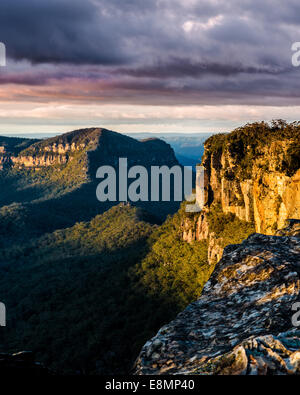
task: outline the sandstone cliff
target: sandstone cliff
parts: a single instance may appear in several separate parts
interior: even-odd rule
[[[31,145],[37,142],[39,140],[34,139],[20,138],[8,137],[0,136],[0,171],[4,168],[10,167],[12,165],[12,161],[11,159],[17,156],[20,152],[24,150]]]
[[[208,139],[205,145],[205,151],[202,163],[206,170],[205,192],[206,206],[202,213],[193,217],[187,216],[183,222],[183,239],[187,241],[209,239],[209,258],[210,262],[218,261],[222,256],[224,244],[210,225],[207,217],[208,213],[217,205],[224,214],[233,214],[241,221],[253,224],[256,232],[271,235],[278,229],[283,227],[287,219],[292,218],[300,219],[300,127],[298,123],[288,124],[282,121],[277,121],[270,125],[263,123],[248,125],[229,134],[216,135]]]
[[[299,127],[295,128],[295,133],[289,133],[277,125],[265,131],[266,125],[260,124],[249,127],[242,128],[228,135],[218,136],[213,137],[207,141],[203,161],[208,173],[207,197],[209,205],[214,201],[220,202],[224,213],[232,213],[242,220],[249,222],[254,221],[257,233],[273,234],[278,228],[282,228],[286,220],[290,218],[300,218],[300,144]],[[267,139],[262,134],[267,134]]]
[[[197,214],[184,213],[181,224],[182,238],[189,243],[208,239],[208,258],[210,265],[218,263],[212,277],[206,285],[200,299],[191,305],[172,322],[161,329],[157,335],[144,346],[135,366],[135,374],[300,374],[300,330],[292,325],[293,304],[299,301],[300,283],[300,123],[288,124],[282,121],[277,121],[270,124],[263,123],[248,125],[229,134],[213,136],[205,143],[205,152],[202,163],[206,170],[205,189],[205,206],[202,212]],[[242,242],[245,234],[249,236]],[[284,228],[287,221],[290,225]]]
[[[201,298],[191,305],[172,322],[161,329],[156,336],[144,346],[136,362],[135,374],[206,374],[213,375],[236,374],[264,375],[271,374],[300,374],[300,329],[292,326],[293,304],[300,301],[300,221],[293,220],[287,229],[279,231],[279,236],[255,234],[251,236],[241,244],[228,246],[212,277],[205,287]]]
[[[171,146],[159,139],[151,139],[139,141],[124,135],[101,128],[89,128],[74,131],[55,137],[44,140],[16,139],[4,138],[0,137],[0,165],[20,169],[25,168],[38,169],[55,165],[65,165],[82,154],[86,156],[87,161],[89,162],[91,154],[96,152],[98,161],[97,165],[103,164],[117,164],[119,157],[128,157],[135,164],[139,164],[148,165],[152,163],[157,164],[173,165],[178,163]]]
[[[146,167],[167,165],[171,167],[178,164],[173,149],[166,143],[157,139],[139,141],[121,134],[101,128],[91,128],[74,131],[53,138],[37,141],[22,139],[0,138],[0,144],[3,148],[0,158],[5,163],[4,168],[0,172],[0,183],[2,192],[0,198],[1,211],[0,216],[1,227],[0,232],[2,241],[8,237],[14,240],[38,235],[58,229],[73,226],[76,221],[88,221],[95,216],[106,211],[120,202],[99,202],[96,195],[96,191],[100,181],[96,176],[97,170],[100,166],[111,166],[115,168],[118,179],[119,158],[127,158],[129,168],[133,165],[141,165]],[[167,215],[175,213],[178,209],[178,202],[153,202],[131,202],[135,205],[141,207],[150,213],[151,221],[157,223],[164,221]]]

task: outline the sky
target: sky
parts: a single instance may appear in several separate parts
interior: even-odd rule
[[[248,122],[277,119],[299,120],[300,108],[300,68],[292,66],[292,44],[300,40],[300,0],[70,0],[0,0],[0,42],[5,43],[7,55],[6,67],[0,67],[0,133],[63,132],[83,127],[98,126],[122,132],[227,132]]]

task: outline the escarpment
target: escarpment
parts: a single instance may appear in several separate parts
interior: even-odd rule
[[[116,200],[112,199],[103,202],[98,200],[96,192],[101,181],[97,176],[97,170],[102,166],[111,166],[115,172],[117,181],[119,173],[119,158],[127,158],[128,170],[133,166],[139,165],[148,169],[152,166],[165,166],[172,167],[178,164],[174,152],[169,144],[157,139],[139,141],[121,134],[101,128],[90,128],[75,131],[44,140],[14,139],[0,137],[0,145],[3,149],[0,154],[3,164],[0,174],[0,182],[2,193],[0,197],[1,209],[0,216],[2,241],[8,237],[13,240],[22,239],[28,235],[39,235],[59,229],[72,226],[77,221],[88,221],[95,216],[108,210],[119,203],[119,199],[124,200],[118,192],[118,181]],[[161,223],[168,215],[176,212],[179,207],[179,202],[169,202],[136,201],[129,202],[146,210],[149,214],[153,223]],[[51,221],[47,219],[50,215]]]
[[[146,374],[253,375],[300,374],[300,322],[296,320],[295,309],[300,301],[300,129],[299,123],[288,124],[278,120],[270,125],[263,123],[248,125],[229,134],[213,136],[205,143],[205,152],[202,163],[206,170],[205,185],[205,206],[201,213],[183,213],[181,224],[181,237],[190,243],[208,239],[208,260],[210,264],[217,264],[211,278],[205,286],[201,297],[189,306],[173,321],[162,328],[155,337],[145,344],[135,364],[135,374]]]
[[[249,222],[254,221],[257,233],[273,234],[277,229],[282,227],[288,218],[300,218],[300,127],[298,126],[276,124],[271,127],[263,123],[256,125],[250,125],[224,136],[214,136],[206,142],[206,150],[203,163],[207,170],[209,179],[208,192],[208,202],[215,201],[220,203],[224,213],[232,213],[242,220]]]
[[[205,142],[205,151],[202,163],[206,170],[205,192],[206,206],[201,214],[186,217],[183,222],[183,239],[189,241],[209,239],[209,261],[218,261],[222,256],[222,251],[226,244],[225,240],[215,230],[209,219],[209,214],[217,211],[219,216],[234,216],[242,223],[252,224],[255,232],[271,235],[284,226],[286,220],[291,218],[300,219],[300,127],[298,123],[288,124],[282,121],[277,121],[270,125],[263,122],[249,125],[236,130],[229,134],[214,135]]]
[[[5,138],[0,137],[0,176],[12,175],[16,177],[25,176],[29,184],[43,184],[47,182],[62,184],[67,187],[77,188],[85,183],[96,182],[96,171],[101,166],[111,166],[118,169],[120,158],[127,158],[128,166],[140,165],[145,167],[166,165],[171,167],[179,164],[170,145],[159,139],[152,139],[140,141],[115,132],[100,128],[90,128],[78,130],[44,140],[17,139]],[[34,176],[34,172],[39,172],[39,176]]]
[[[300,336],[299,323],[292,318],[295,313],[294,304],[300,301],[300,221],[293,220],[285,230],[278,231],[279,236],[254,234],[241,244],[226,246],[223,256],[210,280],[206,285],[200,299],[190,305],[172,322],[164,326],[155,337],[145,344],[135,364],[135,374],[157,374],[246,375],[300,374]]]
[[[11,167],[13,163],[12,159],[18,156],[19,153],[24,150],[31,145],[39,141],[35,139],[20,138],[8,137],[0,136],[0,170]]]
[[[88,128],[74,131],[55,137],[44,140],[14,139],[7,138],[2,146],[0,137],[0,165],[8,167],[14,167],[18,169],[26,168],[37,169],[57,165],[65,165],[74,159],[81,155],[86,155],[89,163],[93,152],[98,155],[93,155],[93,159],[98,161],[98,164],[117,164],[119,157],[127,157],[134,164],[140,164],[147,165],[152,164],[171,165],[178,164],[173,151],[169,145],[161,140],[157,139],[152,139],[140,141],[134,139],[102,128]],[[18,143],[12,144],[11,140],[17,140]],[[25,149],[21,149],[23,145]]]

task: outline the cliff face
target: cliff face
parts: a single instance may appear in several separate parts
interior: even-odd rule
[[[233,214],[242,221],[252,223],[256,232],[271,235],[278,229],[283,227],[287,219],[292,218],[300,219],[300,128],[298,124],[289,125],[281,121],[269,125],[264,123],[248,125],[227,135],[217,135],[209,138],[205,145],[203,164],[206,170],[205,190],[206,206],[203,212],[193,218],[187,217],[183,222],[183,239],[188,242],[205,239],[209,239],[209,262],[216,262],[222,257],[223,243],[214,232],[207,219],[207,215],[215,205],[219,206],[224,214]]]
[[[144,346],[136,362],[135,374],[272,374],[300,374],[300,330],[292,326],[293,304],[299,302],[300,284],[300,221],[291,221],[288,228],[279,232],[279,236],[273,236],[254,234],[241,244],[228,246],[212,277],[205,287],[201,298],[191,305],[172,322],[161,329],[156,336]]]
[[[0,138],[3,149],[0,156],[4,165],[0,173],[0,183],[2,190],[0,201],[2,209],[0,213],[1,227],[0,233],[3,241],[6,237],[23,240],[24,236],[35,235],[74,225],[75,221],[88,221],[93,217],[106,211],[120,202],[99,202],[96,195],[96,191],[100,181],[96,176],[98,168],[102,166],[114,166],[118,180],[119,158],[128,158],[128,169],[133,165],[152,166],[170,166],[178,165],[174,152],[170,146],[163,141],[155,139],[144,141],[139,141],[115,132],[99,128],[90,128],[75,131],[52,138],[38,141],[23,139]],[[179,207],[178,202],[153,202],[130,202],[134,205],[141,207],[150,213],[151,221],[158,223],[166,219],[167,215],[175,213]],[[44,219],[50,216],[52,221]]]
[[[6,138],[2,145],[0,145],[0,165],[2,169],[6,167],[14,167],[18,169],[27,168],[38,169],[55,165],[65,165],[71,161],[76,157],[87,154],[86,160],[90,162],[91,157],[98,162],[96,165],[109,164],[117,165],[119,157],[127,157],[131,160],[133,164],[139,164],[148,165],[152,163],[157,165],[159,164],[172,165],[177,164],[174,152],[170,146],[161,140],[155,139],[140,141],[131,138],[105,129],[97,128],[89,128],[75,131],[56,137],[40,141],[21,139],[25,149],[21,149],[22,146],[19,141],[18,149],[16,149],[16,144],[12,144],[9,138]]]
[[[243,158],[232,152],[232,148],[225,138],[222,150],[214,150],[210,140],[207,144],[203,162],[208,171],[209,178],[207,187],[209,204],[213,201],[220,203],[224,213],[232,213],[242,220],[249,222],[254,221],[257,233],[273,234],[276,229],[283,227],[285,222],[289,218],[300,218],[300,168],[291,174],[282,170],[284,159],[288,155],[288,151],[296,145],[295,140],[275,141],[270,145],[263,145],[256,151],[256,155],[248,159],[250,163],[243,163]],[[250,149],[246,146],[245,150]]]
[[[292,324],[293,304],[299,302],[300,282],[300,129],[299,123],[289,124],[278,120],[270,125],[264,123],[248,125],[229,134],[213,136],[206,142],[203,165],[206,169],[205,192],[205,206],[201,214],[184,214],[181,225],[182,238],[189,243],[205,239],[209,241],[208,258],[210,264],[219,262],[200,299],[191,305],[172,322],[161,329],[156,336],[145,345],[136,361],[135,374],[300,374],[300,330]],[[240,240],[245,239],[245,234],[250,236],[240,244]],[[288,221],[289,227],[283,227]]]
[[[19,153],[35,143],[39,141],[35,139],[17,138],[0,136],[0,170],[3,170],[3,168],[10,167],[12,164],[12,158],[16,157]]]
[[[210,210],[209,207],[205,207],[201,214],[190,215],[183,218],[182,223],[182,236],[183,240],[189,243],[196,241],[208,240],[208,260],[209,264],[214,264],[219,261],[222,257],[224,240],[215,233],[210,225],[208,218]]]

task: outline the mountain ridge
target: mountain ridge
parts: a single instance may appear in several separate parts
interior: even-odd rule
[[[0,144],[3,139],[7,142],[0,146],[0,161],[2,156],[9,156],[13,165],[20,166],[31,167],[48,166],[56,163],[63,164],[67,163],[70,156],[78,151],[92,151],[96,150],[102,146],[109,146],[109,142],[126,148],[131,153],[136,150],[140,150],[145,153],[150,148],[166,152],[171,149],[169,145],[160,139],[153,138],[140,141],[134,139],[128,136],[102,128],[88,128],[86,129],[80,129],[63,134],[58,136],[36,141],[29,139],[20,139],[20,143],[27,145],[25,149],[17,151],[18,155],[14,157],[14,150],[7,150],[10,146],[9,142],[15,142],[16,138],[7,137],[0,139]],[[34,161],[34,158],[40,158],[45,160]],[[46,158],[50,159],[47,162]]]
[[[17,156],[11,155],[7,161],[8,151],[0,152],[0,162],[6,158],[6,165],[0,173],[0,185],[3,191],[0,198],[0,222],[2,226],[0,233],[4,240],[25,237],[24,229],[35,237],[47,232],[51,232],[57,229],[73,226],[75,222],[88,220],[120,202],[110,202],[100,203],[96,196],[96,189],[99,182],[96,177],[97,168],[103,165],[113,166],[118,171],[119,157],[128,158],[128,166],[140,164],[148,168],[153,165],[159,166],[166,165],[171,167],[178,164],[174,152],[170,146],[161,140],[155,140],[141,142],[121,134],[101,128],[88,128],[75,131],[45,140],[35,141],[31,145],[32,139],[25,142],[30,145],[19,152]],[[165,203],[139,203],[135,203],[148,211],[154,222],[162,222],[168,214],[174,213],[179,208],[177,203]],[[51,212],[51,223],[46,219]]]
[[[207,169],[205,188],[207,205],[201,213],[186,214],[184,202],[176,214],[167,218],[161,227],[157,213],[163,221],[171,210],[169,202],[164,213],[163,206],[137,207],[126,203],[116,206],[95,204],[96,168],[103,164],[117,167],[119,158],[128,156],[128,165],[177,165],[174,153],[167,144],[151,139],[141,142],[122,137],[116,133],[95,128],[79,130],[49,141],[35,142],[23,151],[35,155],[66,156],[66,162],[37,167],[15,166],[0,172],[0,185],[8,188],[7,197],[3,187],[0,199],[15,202],[0,208],[0,223],[2,300],[7,304],[17,332],[8,333],[3,349],[9,353],[22,349],[30,349],[39,353],[38,359],[64,371],[97,374],[127,372],[142,345],[168,321],[155,338],[147,342],[137,361],[135,373],[140,374],[191,374],[251,373],[255,372],[292,374],[298,371],[298,357],[292,345],[298,343],[298,334],[290,328],[288,307],[299,295],[299,219],[290,220],[289,228],[280,230],[277,236],[257,234],[254,215],[246,219],[245,214],[251,207],[239,187],[249,176],[250,163],[256,165],[266,164],[257,174],[267,177],[277,165],[284,164],[284,170],[289,172],[298,166],[297,142],[289,137],[297,132],[299,125],[288,126],[280,122],[267,127],[264,123],[248,125],[230,135],[213,137],[208,142],[203,161]],[[269,142],[268,133],[287,138],[287,144],[282,140],[278,146]],[[272,184],[262,183],[262,190],[266,196],[273,194]],[[263,145],[254,141],[264,128]],[[247,149],[253,133],[254,147]],[[274,354],[281,364],[269,359]],[[262,355],[264,347],[268,356]],[[285,192],[276,190],[281,196]],[[288,200],[282,199],[280,206]],[[280,343],[280,354],[276,347]]]

